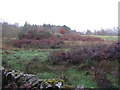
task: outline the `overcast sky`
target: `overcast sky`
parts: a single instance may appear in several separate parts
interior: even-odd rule
[[[70,27],[72,29],[74,29],[78,31],[83,31],[88,29],[92,30],[104,28],[108,28],[117,27],[118,25],[118,1],[120,0],[0,0],[0,21],[6,21],[9,23],[13,24],[17,22],[21,25],[25,25],[24,24],[26,21],[30,23],[31,24],[43,25],[44,23],[47,24],[62,25],[66,25]]]

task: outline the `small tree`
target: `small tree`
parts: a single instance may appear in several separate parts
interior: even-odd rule
[[[86,33],[86,35],[91,35],[92,32],[89,30],[87,30]]]
[[[65,30],[63,29],[61,29],[60,32],[60,34],[65,34]]]

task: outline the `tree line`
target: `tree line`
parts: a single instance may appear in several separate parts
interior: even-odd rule
[[[120,29],[117,27],[112,28],[110,29],[111,28],[106,29],[94,30],[96,31],[86,30],[88,31],[81,33],[84,35],[102,35],[107,36],[105,35],[110,36],[120,36]]]
[[[44,25],[34,25],[36,24],[31,25],[27,22],[24,22],[26,23],[22,26],[18,26],[20,25],[18,23],[12,24],[10,24],[6,22],[0,22],[1,25],[2,23],[2,37],[14,38],[18,38],[19,36],[19,38],[24,34],[27,32],[31,31],[32,30],[37,31],[37,30],[45,32],[47,32],[47,34],[52,33],[56,33],[65,34],[63,33],[68,34],[73,34],[88,35],[105,35],[116,36],[120,35],[120,33],[119,35],[120,29],[117,27],[115,27],[111,29],[105,29],[97,30],[93,31],[89,30],[82,32],[81,31],[77,32],[76,30],[71,30],[70,27],[69,27],[65,25],[62,26],[58,25],[42,24]]]

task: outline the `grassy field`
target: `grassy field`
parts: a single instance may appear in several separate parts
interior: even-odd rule
[[[8,62],[10,66],[8,66],[12,69],[18,70],[21,69],[19,70],[24,70],[24,66],[26,65],[28,61],[34,58],[39,58],[40,62],[41,61],[46,59],[48,54],[49,54],[49,51],[39,51],[33,50],[35,51],[31,50],[6,50],[4,56],[3,55],[3,60],[7,60],[5,61]]]
[[[91,36],[100,38],[105,40],[112,41],[118,41],[118,36],[108,36],[96,35],[89,35]]]
[[[46,61],[48,57],[50,52],[54,50],[47,50],[5,50],[3,56],[3,62],[8,65],[7,68],[9,69],[20,70],[25,72],[26,73],[34,74],[38,76],[41,79],[43,79],[58,78],[64,75],[66,78],[65,86],[66,85],[70,85],[74,86],[81,85],[85,86],[85,88],[97,88],[97,86],[95,82],[93,81],[91,76],[87,76],[85,75],[87,71],[85,70],[81,71],[76,69],[78,67],[76,66],[57,66],[49,65],[45,64],[47,63]],[[37,60],[33,62],[34,59],[38,59]]]

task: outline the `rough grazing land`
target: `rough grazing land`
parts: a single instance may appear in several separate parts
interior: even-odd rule
[[[118,81],[118,77],[120,72],[118,70],[119,62],[118,64],[119,56],[118,58],[119,54],[120,48],[119,50],[120,43],[116,43],[112,41],[105,41],[100,39],[101,42],[96,42],[78,41],[80,40],[74,41],[69,41],[65,40],[64,43],[66,45],[72,45],[68,48],[64,47],[60,48],[45,48],[41,49],[33,48],[16,48],[11,45],[10,47],[5,47],[3,48],[3,52],[1,52],[2,56],[2,60],[3,66],[7,69],[18,70],[22,71],[27,74],[37,75],[35,76],[38,78],[43,80],[51,80],[47,82],[50,82],[54,82],[54,79],[60,79],[64,81],[63,83],[63,87],[68,88],[73,88],[81,86],[81,87],[88,88],[119,88]],[[35,88],[37,86],[33,85],[28,88],[34,87]],[[13,83],[9,85],[6,85],[10,87]],[[83,36],[82,39],[84,39]],[[48,81],[43,82],[45,83],[46,82]]]

